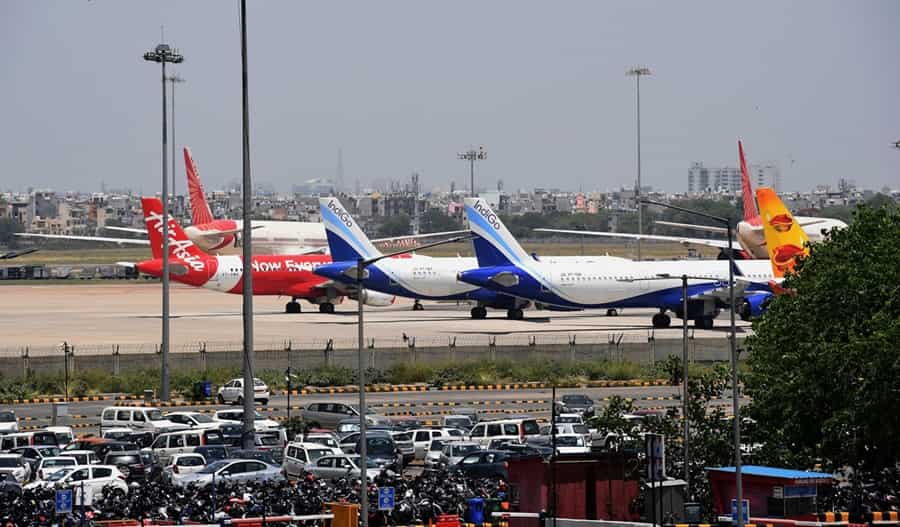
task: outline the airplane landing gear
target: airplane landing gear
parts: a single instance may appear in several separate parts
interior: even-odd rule
[[[664,313],[656,313],[652,318],[652,324],[654,328],[661,329],[670,327],[671,321],[670,317]]]
[[[524,315],[522,309],[518,308],[508,309],[507,318],[511,320],[521,320]]]
[[[418,299],[416,299],[413,304],[412,309],[414,311],[420,311],[424,310],[424,307]]]
[[[619,315],[618,310],[614,308],[609,308],[611,309],[607,309],[606,314],[607,317],[614,317]]]
[[[712,329],[714,326],[714,319],[711,317],[705,317],[703,318],[698,318],[694,320],[694,327],[702,329]]]
[[[486,308],[482,307],[483,306],[479,306],[471,309],[470,313],[472,319],[485,319],[487,314]]]
[[[333,314],[335,311],[335,307],[333,303],[327,302],[319,305],[319,313]]]
[[[301,313],[301,307],[299,303],[293,300],[285,305],[285,313],[291,314],[294,313]]]

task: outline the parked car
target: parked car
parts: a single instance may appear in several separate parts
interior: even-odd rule
[[[78,464],[77,460],[70,456],[56,456],[52,457],[45,457],[40,460],[38,464],[37,469],[34,473],[34,480],[43,480],[50,476],[49,475],[63,467],[74,466]]]
[[[530,440],[525,444],[509,441],[499,444],[496,448],[490,448],[504,451],[518,457],[533,456],[537,456],[545,458],[549,458],[553,453],[553,449],[545,443],[539,442],[535,443]],[[539,437],[538,439],[544,440],[544,437]]]
[[[188,428],[186,425],[176,424],[166,418],[158,408],[138,406],[112,406],[104,409],[101,414],[101,430],[110,427],[125,427],[137,430],[151,430],[159,433],[180,430]]]
[[[225,445],[204,445],[195,448],[194,453],[203,456],[207,463],[222,459],[227,459],[229,456],[228,451]]]
[[[411,431],[390,430],[390,434],[402,457],[402,461],[404,465],[408,463],[414,459],[415,451]]]
[[[581,414],[577,413],[559,413],[555,418],[555,424],[584,424],[584,420]]]
[[[284,449],[281,431],[272,431],[268,432],[257,432],[254,437],[254,445],[255,449],[263,451],[270,452],[276,464],[281,464],[284,458]]]
[[[341,403],[323,402],[307,404],[301,411],[301,415],[304,421],[311,424],[311,426],[317,428],[321,427],[329,429],[336,429],[341,422],[345,420],[355,418],[358,425],[359,415],[358,406]],[[380,416],[368,408],[366,418],[368,424],[374,425],[381,424],[390,424],[389,420],[384,416]],[[354,431],[358,431],[357,427]]]
[[[556,451],[560,454],[586,454],[590,452],[590,446],[585,440],[584,436],[580,434],[558,434],[556,437]]]
[[[469,477],[482,478],[499,478],[505,481],[509,479],[507,460],[514,455],[506,451],[488,450],[484,451],[474,452],[465,456],[457,463],[451,466],[449,470],[461,472]]]
[[[192,484],[199,486],[205,486],[210,484],[214,481],[242,482],[253,481],[281,481],[285,479],[280,467],[272,465],[253,459],[228,459],[212,462],[198,472],[186,475],[176,483],[184,486]]]
[[[197,473],[207,466],[207,461],[202,455],[194,453],[192,454],[177,454],[172,457],[167,465],[163,468],[162,477],[171,483],[176,485],[180,484],[182,480],[191,475]]]
[[[359,456],[343,454],[345,455],[328,455],[320,457],[314,462],[306,465],[305,471],[323,479],[356,478],[361,477],[360,462]],[[368,459],[367,477],[371,481],[381,473],[381,469],[376,466],[374,460]]]
[[[474,427],[475,423],[471,416],[467,415],[446,415],[441,417],[441,426],[443,427],[460,429],[468,432]]]
[[[51,446],[58,447],[55,434],[44,430],[39,431],[19,432],[3,435],[0,439],[0,451],[9,451],[15,448],[30,446]]]
[[[433,439],[448,439],[451,437],[450,433],[443,429],[435,428],[433,429],[427,428],[415,430],[410,432],[413,442],[415,459],[424,460],[428,449]]]
[[[174,423],[184,425],[193,429],[201,429],[218,428],[221,423],[214,420],[211,415],[198,412],[180,411],[178,412],[170,412],[165,414],[166,418]]]
[[[585,438],[586,442],[590,445],[590,441],[591,433],[585,424],[567,423],[564,424],[556,423],[556,432],[557,436],[567,434],[576,434]],[[551,436],[551,425],[546,425],[541,428],[541,436]]]
[[[470,440],[486,446],[494,439],[503,439],[520,441],[524,441],[526,437],[535,436],[540,434],[540,427],[535,419],[509,419],[505,420],[501,420],[478,423],[472,430],[470,434]]]
[[[0,413],[0,435],[9,434],[18,432],[18,420],[14,411],[10,410],[2,410]]]
[[[134,443],[123,441],[112,441],[107,443],[100,445],[94,449],[97,454],[97,457],[102,460],[105,459],[108,454],[115,452],[129,452],[138,451],[139,449],[138,445]]]
[[[101,437],[107,439],[114,441],[120,441],[124,440],[127,441],[129,437],[134,434],[134,430],[130,428],[126,427],[110,427],[112,428],[104,429],[101,433]]]
[[[73,488],[73,503],[82,504],[81,490],[84,489],[83,503],[87,506],[92,505],[94,501],[102,497],[104,491],[112,491],[127,494],[129,489],[124,476],[115,466],[107,465],[93,465],[87,466],[64,467],[56,471],[45,480],[26,486],[27,489],[34,485],[47,488]]]
[[[565,412],[577,413],[581,415],[585,418],[593,417],[595,412],[594,401],[586,395],[582,394],[566,394],[561,397],[562,406]]]
[[[460,441],[453,441],[444,444],[439,459],[440,466],[446,467],[457,464],[462,458],[469,454],[482,450],[480,445],[474,442]]]
[[[285,472],[288,477],[299,477],[306,464],[313,463],[322,456],[329,455],[335,455],[340,453],[340,449],[326,446],[322,444],[307,442],[291,442],[286,446],[282,466]]]
[[[272,465],[278,465],[271,452],[257,449],[238,449],[230,451],[229,459],[252,459],[264,462],[264,463]]]
[[[426,451],[425,456],[424,463],[427,468],[438,468],[441,464],[441,457],[444,446],[453,441],[448,441],[440,439],[433,439],[430,443]]]
[[[233,410],[220,410],[215,412],[213,419],[216,421],[232,424],[237,424],[241,425],[243,421],[243,409],[237,409]],[[255,431],[260,432],[275,430],[279,430],[281,427],[279,423],[273,420],[261,416],[258,412],[254,412],[254,425]]]
[[[113,441],[109,439],[93,436],[88,436],[86,437],[81,437],[71,442],[62,449],[62,452],[68,454],[68,452],[75,451],[83,451],[88,450],[96,452],[104,445]]]
[[[21,447],[12,449],[8,452],[16,454],[21,454],[30,467],[32,475],[36,472],[37,466],[42,458],[47,457],[56,456],[60,454],[60,449],[55,446],[37,446],[33,447]]]
[[[365,439],[366,441],[366,451],[368,460],[377,468],[394,471],[395,473],[400,474],[402,467],[403,457],[391,436],[390,432],[377,434],[367,434]],[[360,439],[357,444],[354,454],[358,454],[362,440]]]
[[[163,465],[166,465],[171,457],[176,454],[189,453],[193,453],[197,447],[208,445],[222,445],[224,440],[220,431],[215,429],[196,429],[160,434],[150,447],[152,451]]]
[[[242,378],[237,378],[229,381],[218,389],[216,399],[219,404],[233,403],[240,405],[243,403],[244,395],[244,386]],[[253,395],[254,393],[254,401],[260,401],[263,405],[267,405],[270,398],[270,392],[268,386],[260,379],[254,377]]]
[[[73,441],[75,437],[72,428],[68,426],[49,426],[44,428],[44,431],[53,433],[56,438],[57,446],[62,448],[72,441]]]
[[[94,450],[63,450],[60,454],[67,457],[71,457],[75,458],[79,465],[86,465],[99,464],[100,461]]]
[[[32,473],[30,465],[24,457],[20,454],[5,453],[7,454],[0,454],[0,473],[10,474],[18,483],[23,484],[29,480]]]
[[[303,442],[320,444],[335,449],[340,450],[339,440],[332,432],[311,432],[304,435],[303,438]]]
[[[136,431],[120,439],[137,444],[140,448],[146,448],[150,447],[158,434],[159,433],[149,430],[142,430]]]
[[[103,464],[116,466],[124,476],[128,482],[137,481],[142,481],[146,479],[144,460],[137,449],[132,451],[112,451],[106,454],[103,460]]]
[[[223,437],[224,446],[229,447],[239,447],[241,446],[243,430],[242,425],[234,422],[221,421],[218,429]]]

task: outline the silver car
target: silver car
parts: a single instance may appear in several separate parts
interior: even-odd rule
[[[443,448],[439,459],[442,466],[451,466],[457,464],[465,456],[474,452],[481,450],[480,444],[474,442],[454,441],[445,444]]]
[[[358,422],[359,414],[358,406],[341,403],[321,402],[319,403],[311,403],[302,409],[301,414],[304,421],[311,424],[312,428],[320,428],[335,429],[344,420],[355,417]],[[381,424],[387,424],[389,421],[386,417],[375,414],[371,409],[367,409],[367,422],[372,425]]]
[[[184,486],[192,484],[199,486],[205,486],[218,481],[240,482],[253,481],[283,481],[285,478],[280,467],[271,465],[254,459],[227,459],[213,462],[198,472],[186,476],[175,483]]]
[[[319,458],[315,461],[306,465],[305,471],[323,479],[358,478],[362,475],[359,467],[360,457],[355,455],[327,455]],[[374,460],[370,459],[368,461],[367,477],[370,481],[380,474],[381,470],[377,466]]]

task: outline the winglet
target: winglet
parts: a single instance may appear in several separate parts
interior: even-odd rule
[[[205,193],[199,177],[199,172],[194,161],[190,149],[185,146],[183,150],[192,216],[192,224],[197,225],[212,223],[214,219],[208,203],[205,197]]]
[[[464,209],[468,219],[470,228],[478,237],[473,240],[473,244],[478,262],[481,267],[522,264],[532,261],[532,257],[518,243],[486,201],[480,198],[464,198]]]
[[[783,277],[785,272],[794,270],[796,256],[805,257],[809,251],[808,246],[809,240],[805,233],[772,188],[766,187],[760,187],[756,192],[766,242],[775,277]]]
[[[752,187],[749,172],[744,153],[742,142],[738,141],[740,164],[742,189],[743,203],[743,217],[744,221],[753,224],[759,221],[759,214],[756,203],[754,199]]]
[[[321,217],[326,229],[326,233],[330,251],[333,261],[355,261],[361,258],[366,259],[376,257],[381,255],[337,198],[329,197],[327,198],[319,198]]]

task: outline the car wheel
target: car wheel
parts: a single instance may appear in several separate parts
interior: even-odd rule
[[[225,404],[225,400],[222,394],[221,393],[217,395],[216,399],[217,403],[221,405]]]
[[[269,402],[269,399],[261,399],[261,403],[263,406],[267,406]]]
[[[238,396],[235,401],[235,404],[239,406],[242,406],[243,402],[243,398],[242,396]]]

